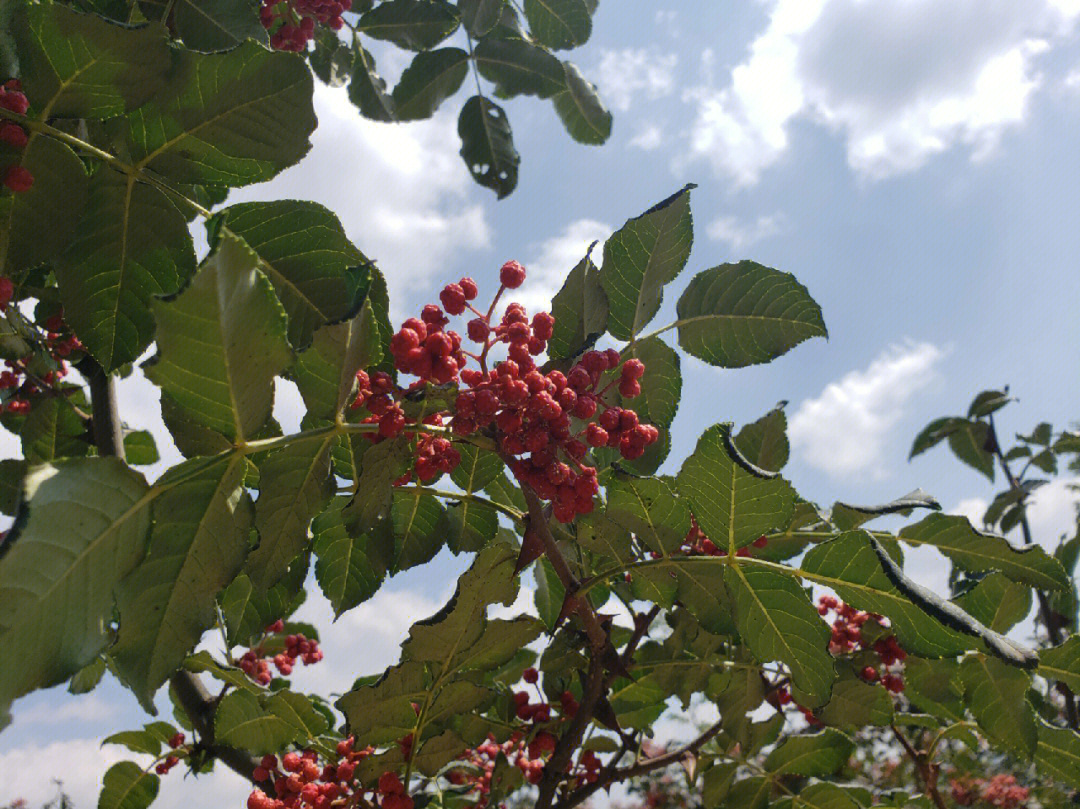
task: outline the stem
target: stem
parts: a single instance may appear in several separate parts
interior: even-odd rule
[[[938,809],[947,809],[946,804],[937,786],[938,766],[932,762],[927,754],[916,750],[899,728],[895,724],[890,726],[894,734],[915,766],[918,775],[923,783],[925,793]]]
[[[1052,609],[1046,592],[1040,589],[1035,589],[1041,619],[1046,627],[1050,643],[1055,646],[1060,645],[1064,640],[1060,625]],[[1022,491],[1022,487],[1005,458],[998,440],[992,413],[988,416],[989,436],[993,451],[1012,491]],[[1067,724],[1074,730],[1080,730],[1080,714],[1074,694],[1067,684],[1059,681],[1056,685],[1063,697]],[[1020,523],[1026,546],[1032,546],[1034,542],[1027,514],[1025,493],[1019,502],[1023,508]]]
[[[493,509],[509,517],[517,522],[525,522],[526,515],[511,506],[504,505],[485,497],[470,493],[462,493],[447,491],[425,486],[416,485],[405,488],[433,495],[437,497],[477,503]]]
[[[114,379],[88,354],[79,364],[79,370],[87,380],[90,390],[92,406],[92,424],[95,443],[100,456],[125,459],[122,428],[119,417]]]

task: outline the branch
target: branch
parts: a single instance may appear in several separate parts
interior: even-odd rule
[[[119,416],[114,379],[88,354],[78,365],[78,369],[89,384],[92,406],[92,415],[91,419],[95,444],[100,456],[124,459],[123,433]]]
[[[581,803],[601,789],[605,789],[611,785],[682,761],[689,756],[693,756],[708,742],[720,732],[722,725],[722,719],[709,727],[696,738],[687,744],[659,756],[641,760],[629,767],[612,769],[592,783],[576,789],[560,802],[555,805],[554,809],[568,809]]]
[[[925,793],[938,809],[947,809],[945,802],[937,786],[938,768],[925,753],[918,752],[911,743],[894,723],[890,727],[907,754],[911,759],[924,786]]]

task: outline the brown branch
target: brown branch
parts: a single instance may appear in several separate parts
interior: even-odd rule
[[[1034,588],[1039,607],[1039,614],[1047,630],[1048,638],[1052,645],[1059,646],[1065,639],[1061,630],[1061,626],[1050,604],[1048,595],[1042,589]],[[1012,471],[1003,454],[996,432],[992,414],[988,417],[989,427],[989,438],[993,454],[997,459],[1010,487],[1014,491],[1022,491],[1022,486]],[[1076,697],[1068,685],[1059,681],[1056,686],[1063,697],[1067,724],[1074,730],[1080,731],[1080,710],[1077,705]],[[1027,496],[1025,492],[1019,502],[1023,509],[1020,523],[1026,546],[1033,546],[1034,542],[1025,504]]]
[[[895,736],[901,744],[907,754],[911,759],[918,775],[923,784],[925,794],[934,804],[937,809],[947,809],[946,804],[937,786],[938,774],[938,766],[930,760],[928,755],[915,749],[911,743],[897,726],[894,724],[890,726]]]
[[[683,761],[686,757],[695,755],[703,746],[720,732],[722,725],[722,719],[709,727],[696,738],[687,744],[659,756],[641,760],[628,767],[611,769],[606,775],[602,774],[595,782],[583,786],[575,790],[555,805],[554,809],[569,809],[583,802],[600,789],[605,789],[611,785]]]
[[[109,456],[124,459],[123,435],[118,410],[115,385],[115,380],[88,354],[77,366],[79,371],[87,381],[90,389],[92,408],[91,420],[95,444],[100,456]]]

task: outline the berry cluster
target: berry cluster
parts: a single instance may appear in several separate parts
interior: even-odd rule
[[[67,331],[62,312],[53,315],[45,321],[44,326],[47,331],[42,341],[44,350],[55,369],[41,373],[32,371],[31,366],[35,358],[34,354],[4,362],[5,370],[0,373],[0,412],[19,414],[28,413],[32,405],[32,400],[48,390],[53,390],[58,382],[67,376],[69,370],[67,359],[72,353],[83,349],[79,339]],[[4,311],[10,302],[13,291],[10,279],[0,276],[0,311]],[[41,339],[39,334],[35,339]]]
[[[718,547],[707,537],[698,524],[695,518],[691,517],[691,527],[681,546],[682,554],[696,556],[704,555],[713,556],[727,556],[727,548]],[[745,546],[736,550],[735,557],[752,557],[752,548],[761,549],[767,546],[768,542],[767,536],[761,535],[751,543],[751,546]],[[654,557],[659,555],[654,553]]]
[[[375,751],[371,746],[355,751],[353,737],[340,741],[336,747],[337,759],[320,766],[318,754],[312,750],[306,750],[301,753],[290,752],[281,757],[280,766],[277,757],[270,755],[264,756],[253,772],[253,780],[260,782],[272,782],[274,798],[259,789],[252,790],[247,800],[247,809],[330,809],[339,798],[361,798],[364,790],[354,782],[354,772],[358,763]],[[400,800],[404,791],[402,787],[397,793],[398,799],[388,801],[385,792],[381,805],[385,809],[412,809],[411,799]],[[390,776],[400,785],[396,775],[387,772],[380,780],[380,792],[384,781]]]
[[[264,0],[259,15],[265,29],[275,29],[270,38],[271,47],[278,50],[297,52],[304,52],[313,36],[316,24],[322,24],[334,31],[340,30],[344,24],[342,13],[351,9],[352,0]]]
[[[159,775],[165,775],[179,763],[180,758],[173,753],[171,753],[155,766],[155,772]],[[179,732],[168,739],[168,745],[173,750],[183,747],[185,743],[185,733]]]
[[[323,654],[317,641],[306,638],[303,634],[290,634],[285,637],[283,651],[274,654],[271,659],[281,676],[290,676],[298,659],[306,665],[313,665],[323,659]],[[263,686],[269,685],[274,676],[266,659],[270,655],[265,646],[268,637],[284,631],[284,623],[280,619],[265,628],[263,637],[258,644],[243,654],[238,662],[239,668],[253,680]]]
[[[953,800],[960,806],[970,806],[979,800],[999,809],[1016,809],[1027,802],[1031,789],[1018,785],[1014,775],[998,774],[989,779],[965,777],[950,780],[950,789]]]
[[[818,613],[824,617],[835,614],[832,624],[829,651],[836,656],[855,653],[864,649],[863,626],[868,622],[873,622],[882,627],[887,627],[887,620],[881,615],[859,611],[829,595],[822,595],[818,601]],[[861,677],[869,683],[880,681],[887,690],[897,695],[904,691],[904,681],[898,670],[907,656],[906,651],[901,648],[893,633],[874,641],[871,647],[880,660],[880,666],[866,665],[860,671]]]
[[[29,103],[22,89],[21,83],[16,79],[10,79],[0,87],[0,107],[24,116],[29,108]],[[3,184],[14,193],[22,193],[28,191],[34,183],[34,178],[31,172],[21,165],[9,165],[4,173]],[[0,125],[0,141],[20,150],[26,146],[28,139],[26,131],[18,124],[4,120]]]

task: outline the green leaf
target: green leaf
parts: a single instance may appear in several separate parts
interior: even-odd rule
[[[302,743],[315,738],[327,729],[327,720],[303,695],[289,691],[282,691],[263,699],[246,690],[238,690],[230,693],[220,702],[215,714],[215,740],[221,744],[242,748],[256,755],[278,752],[290,743]]]
[[[122,761],[109,768],[103,778],[103,784],[98,803],[98,809],[144,809],[150,805],[157,796],[160,780],[158,776],[144,771],[138,764],[130,761]]]
[[[286,315],[268,279],[258,269],[258,258],[243,241],[223,233],[214,252],[203,264],[188,287],[172,300],[152,303],[157,325],[158,354],[144,365],[147,376],[184,410],[187,419],[240,442],[254,437],[269,420],[273,402],[273,378],[291,364],[292,354],[286,339]]]
[[[552,100],[556,110],[565,128],[574,140],[580,143],[591,145],[599,145],[605,143],[610,136],[612,127],[612,114],[603,104],[594,85],[583,76],[575,65],[569,62],[563,62],[566,89],[554,96]],[[550,0],[532,0],[538,3]]]
[[[620,340],[631,340],[654,317],[662,302],[663,287],[679,274],[688,260],[693,240],[693,226],[689,203],[689,193],[695,187],[692,183],[637,217],[629,220],[605,242],[600,278],[608,299],[609,307],[608,331]]]
[[[75,411],[68,397],[50,397],[35,400],[20,432],[23,454],[29,464],[49,462],[59,458],[83,456],[88,452],[87,433],[89,426]]]
[[[354,60],[353,49],[333,31],[327,27],[320,27],[316,29],[314,37],[315,48],[309,54],[308,58],[313,72],[325,84],[331,87],[338,87],[346,85],[351,77]]]
[[[676,485],[680,494],[688,500],[695,517],[704,532],[718,547],[733,551],[750,544],[760,536],[787,524],[792,512],[795,492],[787,481],[758,469],[739,455],[731,440],[731,424],[717,424],[705,431],[699,439],[693,454],[687,458],[677,476]]]
[[[551,98],[566,89],[565,74],[560,60],[544,49],[517,36],[499,37],[489,36],[480,40],[474,49],[473,56],[479,72],[482,76],[495,84],[497,97],[508,98],[519,95],[533,95],[543,98]]]
[[[1080,734],[1070,729],[1051,726],[1042,719],[1037,719],[1038,742],[1035,755],[1035,761],[1038,768],[1060,782],[1076,789],[1080,789]]]
[[[831,728],[824,728],[817,732],[790,736],[782,743],[766,758],[764,766],[775,776],[796,775],[807,777],[825,777],[834,774],[847,763],[848,758],[854,750],[854,743],[846,734]]]
[[[820,782],[812,784],[801,790],[796,798],[791,799],[792,805],[809,807],[809,809],[858,809],[862,804],[847,790],[835,784],[826,782]],[[775,805],[778,809],[782,802],[778,801]],[[866,804],[871,803],[868,798]]]
[[[1002,391],[994,390],[983,391],[976,396],[969,407],[968,418],[973,419],[987,416],[997,411],[1013,400],[1006,389]]]
[[[497,536],[499,526],[499,515],[492,507],[474,501],[466,500],[446,506],[447,546],[454,554],[479,551]]]
[[[881,727],[889,725],[893,720],[894,712],[892,700],[888,692],[879,685],[867,683],[859,677],[842,675],[833,685],[829,701],[815,713],[820,720],[828,725],[847,728],[860,729],[868,725]]]
[[[250,645],[261,636],[265,627],[280,618],[286,618],[296,611],[305,599],[304,583],[309,565],[308,557],[301,557],[292,564],[286,577],[267,592],[256,591],[247,575],[242,573],[226,588],[219,599],[227,630],[230,645]]]
[[[591,34],[592,22],[589,10],[584,0],[524,0],[524,12],[532,36],[543,45],[553,49],[566,49],[573,48],[585,43]]]
[[[964,421],[954,430],[948,434],[948,443],[955,456],[964,463],[978,471],[992,481],[994,480],[994,457],[987,448],[989,439],[989,426],[985,423],[980,421],[972,422]]]
[[[251,505],[243,491],[244,459],[239,455],[211,462],[206,459],[191,459],[169,470],[157,484],[167,488],[152,504],[153,523],[145,559],[120,585],[116,596],[121,622],[116,644],[110,651],[121,679],[131,688],[147,710],[153,714],[153,695],[215,623],[215,599],[219,592],[233,580],[244,562],[251,519]]]
[[[79,458],[30,468],[24,483],[25,514],[5,538],[5,553],[0,559],[0,642],[19,651],[19,665],[0,667],[0,714],[15,698],[37,688],[59,684],[92,661],[110,641],[107,625],[112,618],[114,589],[138,564],[144,553],[150,524],[149,489],[143,477],[116,458]]]
[[[1075,692],[1080,690],[1080,635],[1074,635],[1058,646],[1045,649],[1040,652],[1040,661],[1038,673],[1050,680],[1064,683]]]
[[[873,506],[860,506],[837,502],[831,510],[830,520],[835,527],[841,531],[852,530],[878,517],[893,514],[910,515],[915,508],[925,508],[937,511],[941,509],[940,502],[919,488],[904,496],[884,504]]]
[[[194,673],[208,673],[218,680],[225,684],[254,693],[261,693],[262,689],[239,668],[221,664],[205,649],[187,657],[183,662],[182,669]]]
[[[354,496],[342,512],[350,531],[363,532],[371,529],[389,516],[393,499],[393,481],[397,480],[408,468],[411,453],[406,436],[400,436],[396,439],[383,441],[366,450],[362,456],[362,470],[355,483]]]
[[[137,359],[154,338],[154,321],[149,305],[154,299],[176,292],[195,270],[195,254],[185,218],[172,201],[152,185],[136,182],[136,178],[102,166],[91,179],[87,209],[56,271],[65,318],[106,372]]]
[[[373,38],[392,42],[402,48],[415,51],[427,51],[445,39],[459,27],[460,19],[454,6],[443,0],[387,0],[361,15],[356,26],[357,31]]]
[[[161,459],[153,436],[149,431],[143,430],[125,432],[123,440],[124,451],[126,461],[132,465],[152,465]]]
[[[107,668],[104,656],[99,656],[72,676],[68,685],[69,693],[77,695],[91,692],[100,682]]]
[[[1043,589],[1062,590],[1069,588],[1069,579],[1060,563],[1039,546],[1015,547],[1003,537],[974,530],[967,517],[941,514],[932,514],[919,522],[900,530],[899,538],[914,546],[927,545],[937,548],[961,569],[971,572],[998,570],[1012,580]]]
[[[789,444],[786,433],[787,423],[784,407],[782,403],[758,420],[744,426],[735,437],[735,448],[751,463],[767,472],[779,472],[789,459]]]
[[[663,428],[670,427],[678,410],[682,389],[680,356],[657,336],[629,344],[623,352],[623,359],[637,358],[645,364],[645,375],[640,379],[641,393],[637,398],[623,401],[623,406],[632,408],[646,421]]]
[[[260,21],[255,5],[245,0],[177,0],[173,10],[173,22],[180,37],[189,49],[205,52],[224,51],[235,47],[246,39],[253,39],[265,45],[267,41],[267,33]]]
[[[1048,446],[1052,439],[1053,430],[1051,424],[1046,422],[1040,422],[1032,431],[1028,436],[1018,435],[1017,437],[1030,444],[1035,444],[1043,446]]]
[[[344,523],[341,513],[349,498],[340,495],[313,521],[314,551],[317,558],[315,570],[316,579],[335,612],[335,618],[373,596],[384,580],[387,570],[387,559],[391,558],[392,548],[387,548],[378,531],[351,536]]]
[[[805,702],[812,706],[821,704],[827,699],[836,676],[833,660],[826,650],[829,638],[829,629],[821,619],[806,593],[793,577],[770,570],[739,565],[725,565],[724,581],[733,600],[736,624],[741,638],[760,663],[779,660],[790,669],[793,686],[805,695]]]
[[[393,523],[395,551],[394,572],[402,571],[431,560],[446,542],[445,508],[434,496],[419,491],[413,487],[403,487],[394,492],[391,516]]]
[[[761,776],[752,776],[737,780],[730,791],[723,805],[727,809],[763,809],[768,803],[772,787],[771,779]]]
[[[393,99],[387,92],[386,82],[375,71],[375,60],[356,40],[353,49],[354,54],[351,77],[349,84],[348,93],[350,99],[364,117],[377,121],[390,122],[397,120]]]
[[[102,745],[108,744],[121,745],[133,752],[158,757],[168,740],[177,731],[174,726],[166,722],[153,722],[146,725],[140,730],[123,731],[109,736],[102,741]]]
[[[642,478],[614,473],[606,477],[605,488],[607,499],[606,516],[617,524],[631,531],[654,552],[664,555],[676,553],[692,527],[690,511],[685,502],[677,498],[668,480],[657,478]]]
[[[69,242],[84,210],[88,192],[88,180],[84,164],[68,146],[55,140],[30,131],[27,144],[18,156],[17,164],[27,169],[34,176],[34,185],[27,191],[0,199],[0,263],[6,275],[11,276],[19,271],[35,267],[60,255]]]
[[[310,147],[309,137],[316,125],[312,104],[313,80],[305,60],[296,54],[270,50],[248,40],[233,50],[218,54],[201,54],[186,50],[175,51],[173,72],[166,88],[151,101],[112,126],[112,133],[121,141],[137,170],[148,168],[166,178],[183,183],[206,185],[237,186],[269,180],[283,169],[300,161]]]
[[[979,581],[972,589],[956,599],[956,604],[973,617],[994,631],[1004,634],[1026,617],[1031,610],[1032,602],[1032,593],[1031,588],[1023,584],[1010,581],[1007,577],[999,573],[991,573]]]
[[[972,642],[954,629],[947,627],[925,612],[899,591],[887,575],[870,543],[870,537],[863,531],[852,531],[814,547],[805,556],[800,571],[813,581],[832,588],[842,600],[860,610],[877,613],[888,617],[900,643],[909,653],[935,658],[958,654],[971,647]]]
[[[960,674],[965,690],[966,705],[989,740],[1028,761],[1035,753],[1038,735],[1033,710],[1026,696],[1031,684],[1030,676],[1022,670],[1011,666],[996,658],[975,653],[962,660]]]
[[[536,585],[534,593],[534,604],[538,614],[549,632],[554,632],[563,606],[566,592],[550,562],[545,558],[540,558],[533,569]]]
[[[909,454],[909,460],[922,453],[944,440],[966,423],[966,420],[956,417],[943,417],[930,422],[918,435],[914,441]]]
[[[461,15],[463,24],[468,33],[475,39],[480,39],[490,32],[498,22],[506,4],[506,0],[458,0],[458,8]]]
[[[310,345],[315,330],[329,323],[338,323],[353,316],[361,302],[351,294],[347,273],[348,268],[369,265],[369,261],[347,238],[339,220],[332,212],[317,203],[292,200],[246,203],[227,207],[220,216],[229,230],[244,240],[259,257],[259,268],[270,280],[289,318],[288,340],[298,350]]]
[[[167,33],[162,25],[124,26],[94,15],[75,12],[59,4],[24,4],[15,16],[11,30],[18,48],[21,76],[27,96],[34,105],[40,119],[61,118],[101,119],[123,114],[138,107],[162,91],[171,65]]]
[[[495,191],[499,200],[507,196],[516,188],[520,157],[514,145],[509,121],[503,109],[482,95],[474,95],[463,105],[458,122],[458,133],[462,143],[460,153],[474,180],[481,185]]]
[[[905,692],[914,705],[921,709],[947,718],[955,722],[964,721],[963,690],[960,680],[960,669],[956,661],[951,659],[929,660],[909,656],[905,664],[904,678],[906,687]]]
[[[285,574],[293,560],[309,545],[311,537],[309,527],[313,518],[325,508],[333,492],[333,483],[330,473],[330,451],[336,436],[329,432],[319,440],[297,442],[271,453],[259,464],[260,480],[259,494],[255,510],[255,525],[259,533],[259,544],[248,559],[245,569],[256,589],[266,589],[277,583]]]
[[[458,48],[449,47],[418,54],[406,68],[392,94],[398,120],[405,121],[430,118],[443,101],[456,93],[461,86],[468,72],[468,53]]]
[[[703,271],[693,278],[677,304],[680,346],[689,353],[714,366],[734,368],[767,362],[782,355],[809,338],[827,335],[820,308],[794,276],[750,261],[743,261],[736,264],[725,264]]]
[[[608,319],[608,302],[598,271],[588,253],[568,274],[562,287],[553,299],[551,312],[555,319],[554,332],[548,343],[548,356],[557,359],[574,358],[606,331]]]
[[[357,315],[347,322],[325,326],[315,332],[311,347],[299,355],[292,373],[310,416],[330,420],[345,412],[355,395],[357,371],[376,366],[382,356],[379,331],[371,301],[366,300]]]

